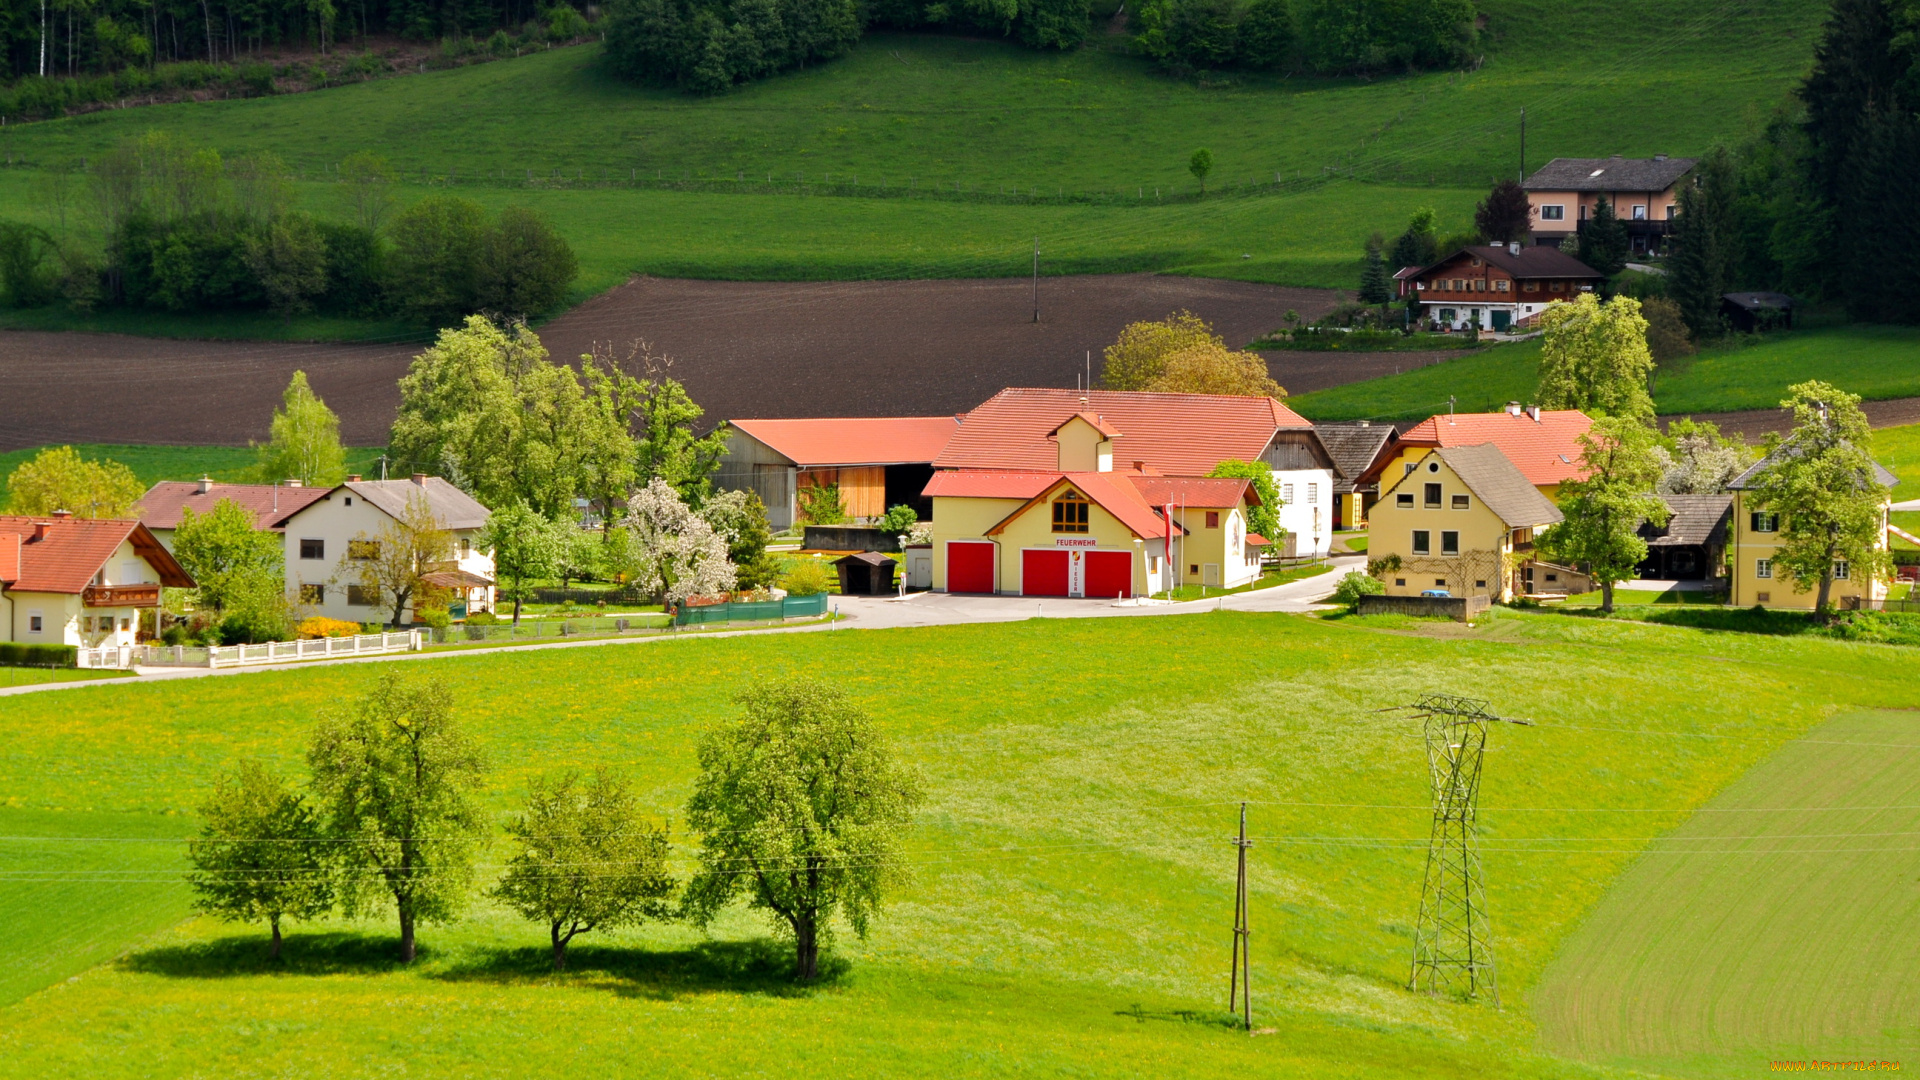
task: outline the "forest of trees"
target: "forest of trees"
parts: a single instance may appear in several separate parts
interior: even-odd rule
[[[352,316],[395,315],[441,325],[478,310],[516,319],[550,310],[564,301],[578,268],[570,247],[542,217],[525,208],[507,207],[492,219],[475,203],[449,196],[432,196],[396,211],[390,171],[378,157],[356,153],[341,163],[338,203],[347,221],[317,217],[293,208],[293,178],[271,153],[229,158],[156,132],[123,143],[89,162],[84,171],[48,170],[37,192],[47,227],[0,219],[0,301],[17,308],[63,302],[79,312],[106,305],[186,313],[262,309],[289,317],[312,310]]]
[[[1388,0],[1363,4],[1345,0],[1169,0],[1144,0],[1130,18],[1136,48],[1174,73],[1240,68],[1258,70],[1309,70],[1322,75],[1454,67],[1466,61],[1476,40],[1476,12],[1471,0]]]

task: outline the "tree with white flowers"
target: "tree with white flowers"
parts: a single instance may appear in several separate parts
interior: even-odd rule
[[[690,508],[671,484],[657,477],[629,500],[625,525],[633,541],[630,549],[635,581],[649,582],[656,597],[669,604],[678,604],[693,596],[710,595],[731,590],[736,582],[736,570],[729,558],[728,535],[718,531]]]

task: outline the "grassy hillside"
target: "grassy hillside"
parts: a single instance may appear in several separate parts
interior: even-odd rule
[[[844,59],[707,99],[635,87],[612,78],[593,46],[298,95],[117,110],[4,129],[0,147],[15,167],[0,185],[0,208],[25,216],[38,167],[95,156],[119,139],[155,127],[231,152],[273,150],[302,172],[309,204],[332,202],[326,171],[352,150],[378,150],[405,171],[409,199],[449,182],[491,203],[530,201],[550,211],[582,253],[584,294],[634,271],[718,277],[942,276],[1018,273],[1035,234],[1051,249],[1053,270],[1158,269],[1304,284],[1352,285],[1358,248],[1369,231],[1398,229],[1414,205],[1435,205],[1446,228],[1463,228],[1482,185],[1518,168],[1517,113],[1527,108],[1529,162],[1557,155],[1686,153],[1741,134],[1781,100],[1806,65],[1823,6],[1815,0],[1773,0],[1701,10],[1645,0],[1576,0],[1546,17],[1518,0],[1488,0],[1487,58],[1479,70],[1360,81],[1240,76],[1199,84],[1168,79],[1109,39],[1067,55],[1037,54],[1002,42],[875,33]],[[1215,191],[1347,175],[1369,183],[1335,189],[1333,199],[1229,199],[1169,208],[1163,201],[1195,189],[1184,164],[1198,145],[1216,154]],[[1097,197],[1099,208],[1024,205],[1035,195]],[[684,180],[703,194],[634,191]],[[529,184],[580,190],[532,193]]]
[[[1655,380],[1655,405],[1662,415],[1775,408],[1790,385],[1814,379],[1824,380],[1871,401],[1920,395],[1920,330],[1903,327],[1848,326],[1772,335],[1723,348],[1706,350]],[[1531,401],[1538,383],[1539,345],[1538,340],[1498,347],[1401,374],[1289,398],[1290,407],[1315,420],[1376,419],[1417,420],[1446,410],[1449,394],[1457,397],[1459,411],[1487,411],[1509,400]]]
[[[85,459],[115,461],[128,467],[146,487],[163,480],[191,480],[207,474],[220,481],[243,482],[254,464],[254,453],[251,449],[228,447],[127,446],[81,443],[73,448]],[[0,452],[0,508],[5,508],[8,498],[7,481],[14,469],[36,456],[43,447]],[[380,448],[347,450],[347,470],[377,477]]]
[[[1911,717],[1887,711],[1844,714],[1766,760],[1637,862],[1575,933],[1542,982],[1539,1008],[1544,1044],[1571,1055],[1654,1070],[1684,1060],[1694,1075],[1749,1077],[1767,1060],[1910,1060],[1920,1049],[1920,1027],[1886,1020],[1920,1011],[1920,957],[1907,935],[1884,936],[1890,920],[1912,918],[1911,853],[1920,785]],[[1864,991],[1837,1001],[1828,988],[1848,979]]]
[[[1541,974],[1568,933],[1642,850],[1774,750],[1845,707],[1915,705],[1905,650],[1516,614],[1463,626],[1229,614],[1185,618],[1036,621],[1010,625],[692,641],[446,659],[408,665],[450,678],[496,767],[485,800],[504,814],[535,772],[609,762],[631,773],[652,812],[671,819],[690,788],[694,740],[747,678],[787,671],[832,673],[925,772],[930,799],[910,834],[914,878],[865,942],[841,940],[838,975],[816,990],[790,987],[761,922],[740,914],[705,937],[671,926],[584,940],[570,974],[546,971],[544,932],[481,902],[462,923],[425,930],[421,963],[397,970],[384,920],[296,927],[284,968],[264,965],[260,930],[186,919],[156,940],[139,924],[114,929],[125,955],[68,981],[49,968],[38,992],[0,1010],[0,1075],[451,1073],[976,1076],[1017,1074],[1170,1075],[1581,1077],[1613,1074],[1541,1055],[1532,1016]],[[66,866],[65,922],[110,921],[127,883],[164,884],[163,857],[127,841],[109,866],[80,861],[99,841],[75,839],[49,859],[46,835],[124,838],[172,834],[216,770],[247,754],[295,771],[314,710],[365,688],[364,665],[67,691],[11,701],[0,712],[0,860]],[[1483,821],[1505,1011],[1403,991],[1426,834],[1426,764],[1413,725],[1375,712],[1432,688],[1471,692],[1539,725],[1498,731],[1486,771]],[[1278,1034],[1250,1040],[1223,1016],[1234,803],[1252,799],[1255,1023]],[[0,956],[38,956],[58,948],[50,920],[0,917]],[[1828,1000],[1856,1000],[1853,984],[1833,979]],[[483,856],[490,873],[508,854],[499,844]]]

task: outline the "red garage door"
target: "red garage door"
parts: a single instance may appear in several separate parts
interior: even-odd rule
[[[1069,592],[1069,552],[1062,550],[1027,550],[1022,552],[1022,591],[1025,596],[1067,596]]]
[[[994,589],[994,577],[995,545],[987,542],[949,542],[947,546],[947,584],[949,593],[992,593]]]
[[[1125,551],[1085,551],[1085,596],[1089,598],[1123,598],[1132,595],[1132,576],[1133,554]]]

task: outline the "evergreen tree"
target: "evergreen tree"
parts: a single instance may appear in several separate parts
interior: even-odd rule
[[[1620,222],[1610,201],[1602,197],[1597,199],[1593,215],[1578,231],[1578,260],[1609,279],[1623,271],[1629,252],[1629,242],[1624,224]]]
[[[1392,300],[1391,275],[1382,254],[1382,240],[1376,233],[1367,243],[1363,263],[1357,299],[1366,304],[1386,304]]]
[[[1733,205],[1736,179],[1730,154],[1718,148],[1700,163],[1694,184],[1684,185],[1679,195],[1671,244],[1668,291],[1695,338],[1715,337],[1725,329],[1720,309],[1722,295],[1731,289],[1730,261],[1737,242]]]

